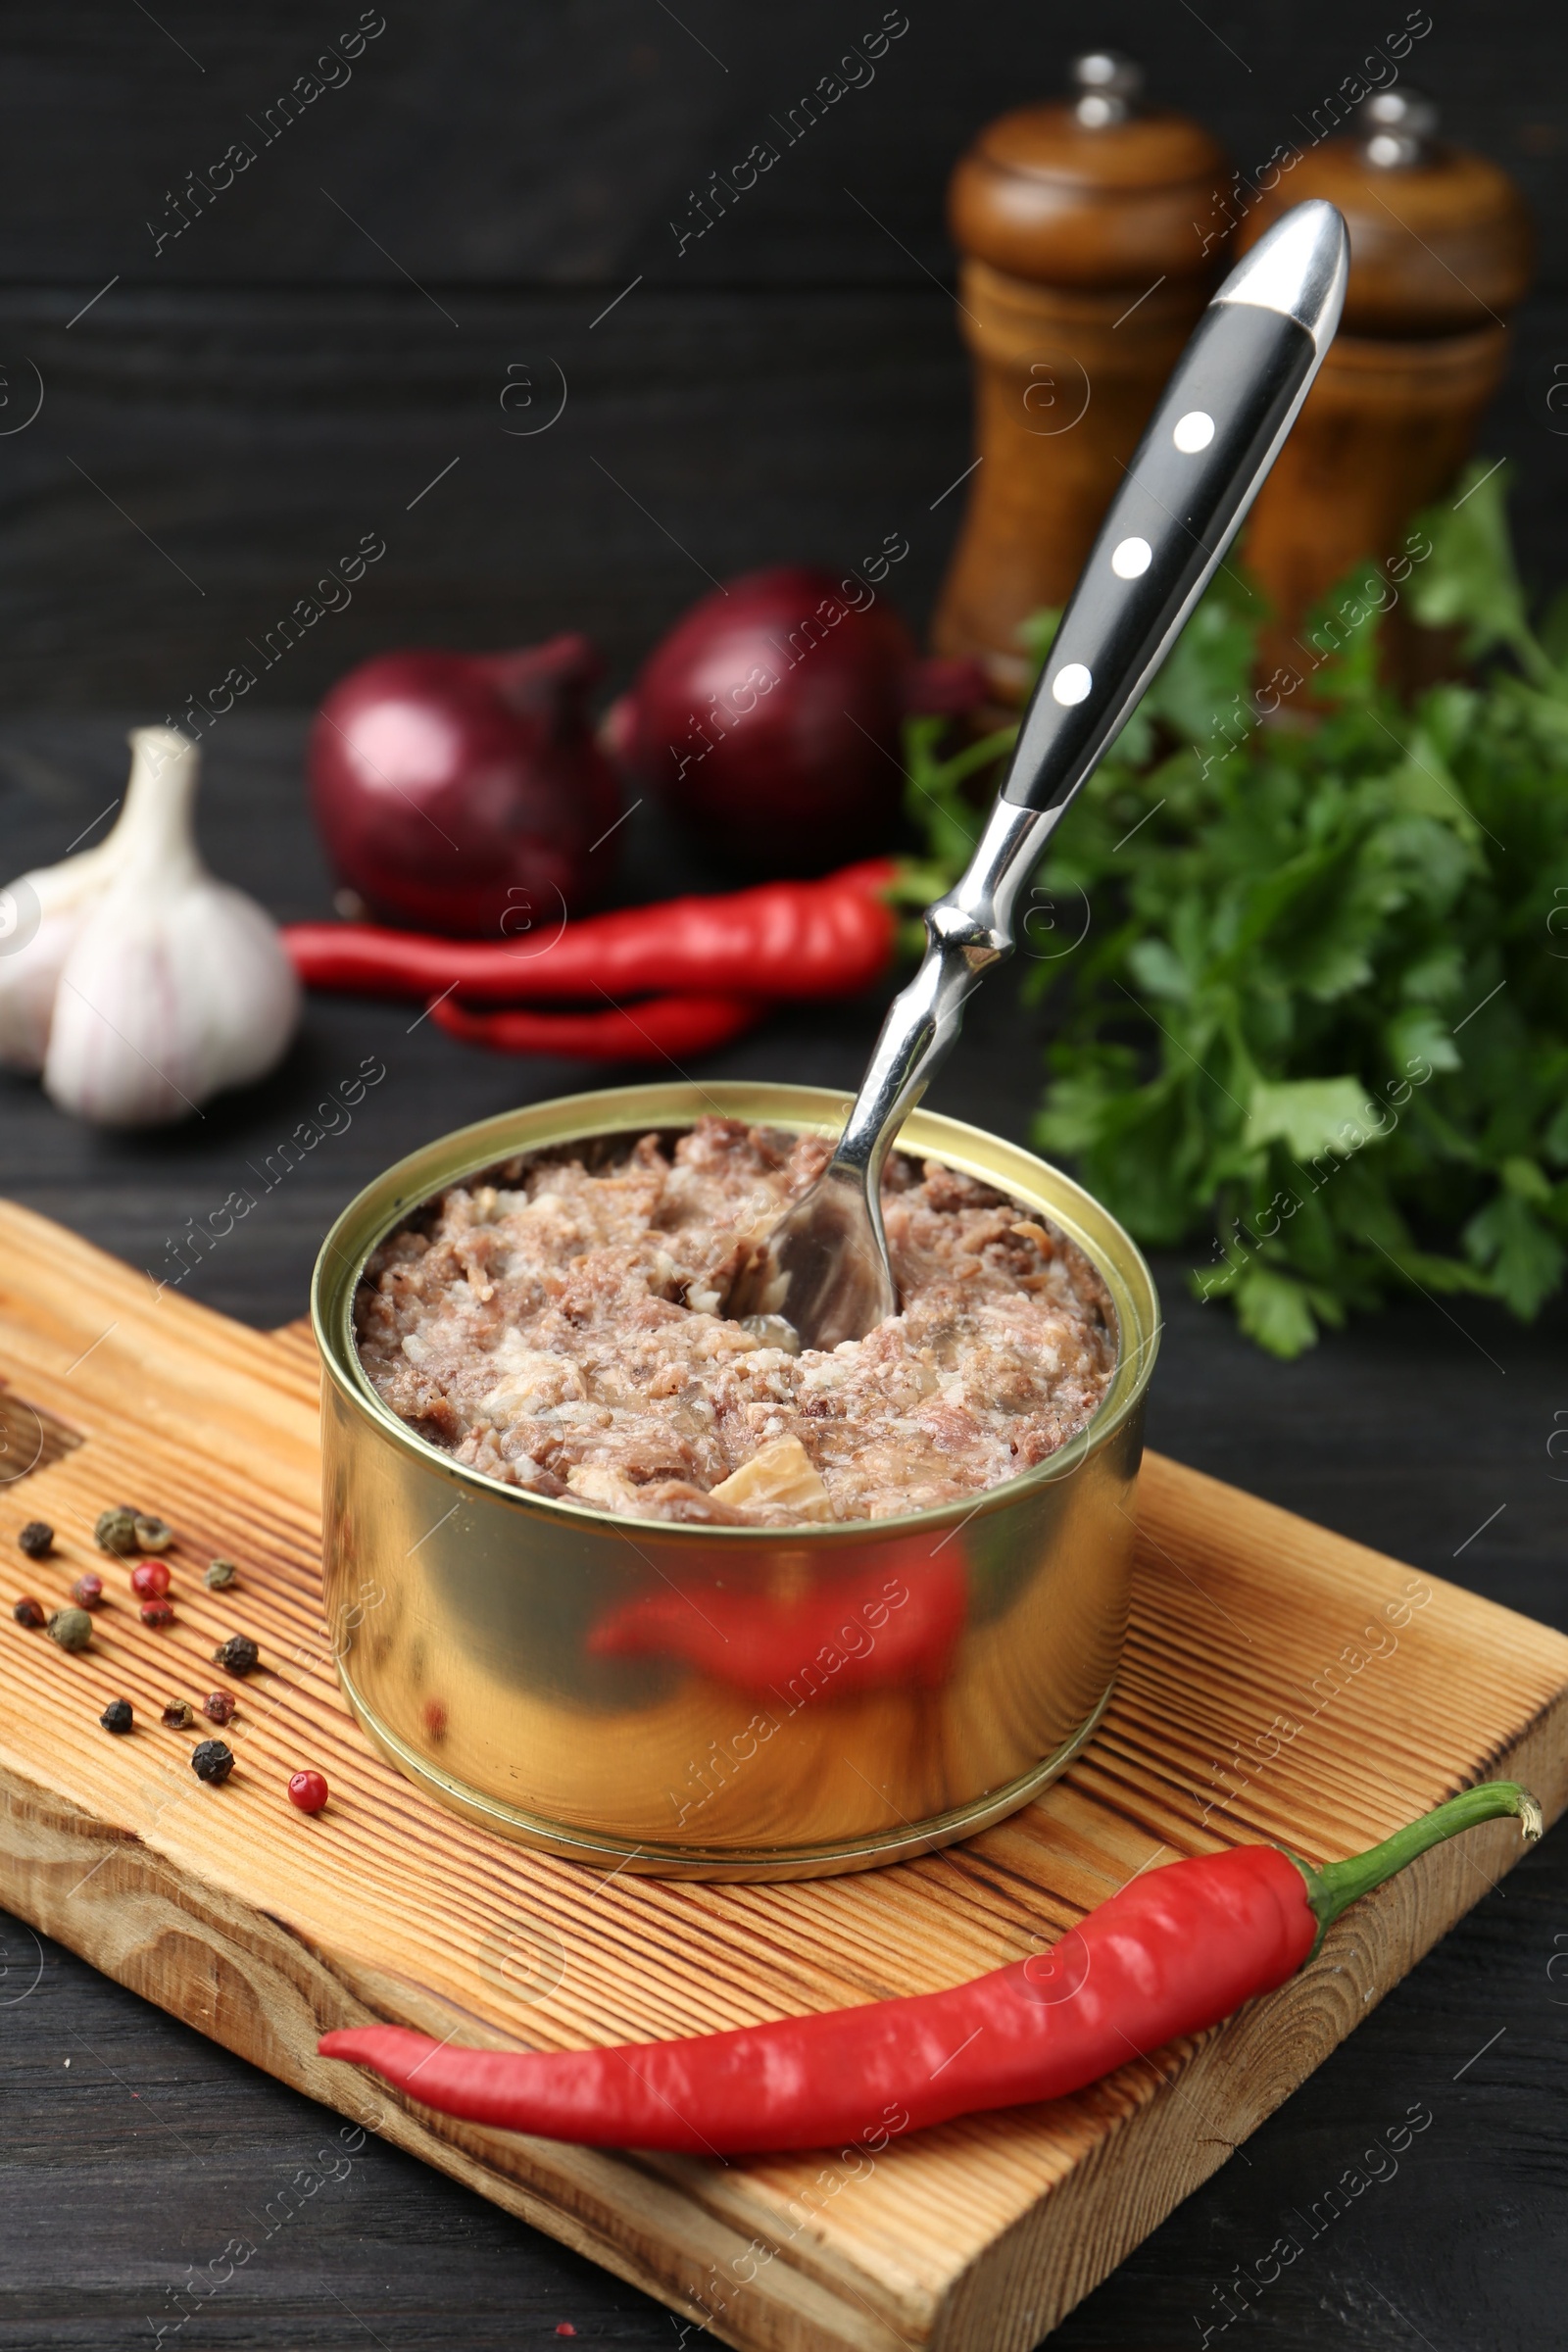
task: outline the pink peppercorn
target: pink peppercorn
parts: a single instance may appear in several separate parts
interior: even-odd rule
[[[314,1770],[302,1770],[291,1777],[288,1783],[287,1792],[290,1799],[300,1810],[310,1814],[318,1813],[328,1801],[328,1787],[324,1776]]]
[[[235,1702],[231,1694],[223,1690],[215,1690],[201,1700],[201,1712],[216,1724],[224,1725],[231,1720],[235,1712]]]
[[[157,1597],[143,1600],[139,1612],[142,1622],[151,1627],[161,1627],[172,1623],[175,1613],[172,1606],[167,1599]]]
[[[148,1601],[159,1599],[168,1592],[171,1582],[171,1572],[163,1560],[147,1559],[138,1562],[131,1570],[129,1579],[132,1591],[140,1598]]]
[[[101,1605],[104,1588],[102,1578],[97,1573],[89,1571],[83,1573],[75,1580],[71,1589],[73,1599],[82,1608],[93,1610]]]

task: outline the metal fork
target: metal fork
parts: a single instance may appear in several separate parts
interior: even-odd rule
[[[928,946],[920,968],[892,1004],[829,1166],[753,1253],[733,1283],[723,1311],[729,1316],[783,1315],[806,1348],[824,1348],[861,1337],[899,1309],[880,1207],[880,1175],[897,1132],[958,1036],[965,1002],[988,968],[1013,953],[1016,904],[1057,823],[1143,693],[1228,548],[1308,392],[1341,317],[1348,271],[1349,239],[1341,214],[1320,199],[1295,206],[1231,272],[1199,321],[1109,511],[1066,610],[1022,725],[1007,779],[964,877],[925,913]]]

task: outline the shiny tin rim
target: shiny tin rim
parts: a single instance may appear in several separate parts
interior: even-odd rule
[[[481,1827],[600,1871],[721,1883],[760,1883],[831,1876],[914,1858],[984,1831],[1020,1808],[1053,1782],[1092,1740],[1110,1701],[1113,1687],[1106,1687],[1090,1714],[1061,1745],[1014,1780],[963,1804],[898,1829],[801,1846],[754,1848],[636,1840],[570,1827],[480,1791],[443,1769],[389,1729],[363,1698],[339,1661],[339,1677],[353,1712],[364,1733],[399,1770],[449,1807]]]
[[[522,1149],[530,1153],[612,1136],[681,1128],[708,1111],[793,1131],[838,1135],[852,1099],[829,1090],[772,1082],[713,1081],[705,1086],[662,1082],[589,1092],[510,1110],[442,1136],[397,1162],[359,1194],[337,1218],[321,1246],[313,1280],[310,1312],[322,1363],[339,1392],[399,1448],[466,1492],[553,1519],[591,1520],[602,1528],[667,1532],[668,1521],[592,1510],[578,1502],[541,1496],[477,1472],[418,1436],[386,1405],[362,1366],[353,1332],[353,1303],[369,1255],[402,1221],[436,1194]],[[933,1158],[1043,1210],[1090,1258],[1108,1289],[1118,1321],[1118,1361],[1109,1389],[1093,1418],[1074,1438],[1028,1472],[939,1508],[880,1519],[790,1528],[789,1541],[818,1550],[925,1528],[939,1529],[1068,1476],[1138,1409],[1151,1378],[1161,1333],[1157,1294],[1144,1255],[1118,1222],[1078,1183],[1029,1152],[943,1114],[915,1110],[903,1125],[897,1148]],[[780,1529],[696,1525],[682,1527],[684,1541],[777,1544]]]

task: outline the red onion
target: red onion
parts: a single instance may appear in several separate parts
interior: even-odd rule
[[[958,710],[984,699],[983,673],[968,662],[921,662],[907,628],[880,592],[859,576],[790,565],[745,575],[694,605],[650,656],[635,683],[607,716],[603,739],[632,776],[695,825],[715,849],[752,869],[796,875],[825,870],[887,844],[898,822],[904,790],[899,727],[910,710]]]
[[[379,918],[457,935],[513,934],[594,904],[612,877],[613,850],[593,851],[622,807],[617,778],[590,733],[583,699],[599,665],[588,639],[564,634],[536,648],[486,656],[411,650],[371,660],[340,680],[323,703],[311,734],[309,762],[315,817],[338,874]]]

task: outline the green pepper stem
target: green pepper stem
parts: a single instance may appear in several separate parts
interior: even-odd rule
[[[1419,1855],[1455,1835],[1488,1820],[1512,1815],[1519,1819],[1526,1841],[1533,1842],[1541,1837],[1544,1828],[1541,1805],[1529,1790],[1512,1781],[1478,1785],[1424,1815],[1365,1852],[1315,1868],[1292,1854],[1306,1882],[1309,1904],[1319,1922],[1318,1945],[1328,1928],[1344,1910],[1407,1866]]]

